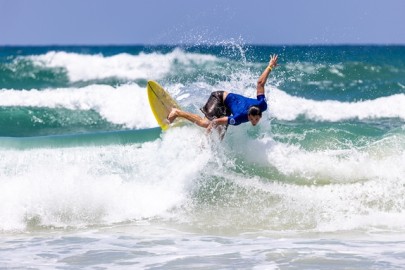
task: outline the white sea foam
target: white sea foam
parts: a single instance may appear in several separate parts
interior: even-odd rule
[[[242,171],[253,166],[259,172],[263,170],[278,171],[282,180],[261,178],[260,174],[251,175],[236,170],[233,158],[221,152],[222,147],[214,151],[202,129],[191,126],[185,126],[164,132],[161,139],[143,144],[139,147],[129,146],[112,146],[56,149],[4,150],[0,153],[0,217],[3,221],[0,230],[26,230],[26,226],[39,225],[63,227],[68,226],[78,227],[157,218],[172,218],[179,222],[191,222],[194,228],[227,228],[237,223],[242,231],[250,229],[328,231],[382,228],[405,230],[402,211],[404,206],[405,155],[401,149],[386,149],[386,145],[372,145],[363,149],[308,151],[295,146],[273,141],[269,138],[250,140],[245,136],[242,143],[230,145],[232,153],[244,161]],[[209,192],[197,195],[214,202],[199,210],[210,212],[211,218],[190,212],[191,216],[183,217],[180,209],[199,204],[197,199],[191,195],[193,190],[199,191],[198,185],[211,181],[218,176],[247,188],[245,193],[238,193],[232,188],[222,193],[216,189],[227,188],[222,181]],[[215,203],[218,195],[222,201],[229,192],[232,200],[243,202],[234,209],[227,202],[224,207]],[[217,209],[227,214],[226,218],[218,214]],[[222,145],[228,142],[227,137]]]
[[[405,94],[398,94],[385,97],[381,97],[373,100],[367,100],[356,102],[343,102],[330,100],[320,101],[311,100],[299,97],[292,96],[278,89],[271,89],[268,97],[269,107],[271,115],[282,120],[293,120],[301,116],[317,121],[330,121],[334,122],[351,119],[358,119],[362,120],[367,119],[390,118],[399,118],[405,120]]]
[[[393,138],[398,144],[390,145],[383,141],[360,149],[308,151],[297,146],[280,143],[268,138],[249,140],[239,144],[232,143],[232,151],[244,160],[244,164],[251,164],[266,171],[276,170],[281,176],[271,176],[272,181],[256,176],[248,178],[235,174],[222,176],[242,186],[254,191],[257,208],[250,209],[256,219],[256,223],[264,222],[271,230],[280,230],[301,228],[312,231],[333,232],[344,230],[405,230],[405,226],[403,210],[405,203],[403,199],[405,195],[405,167],[404,140]],[[271,198],[277,198],[274,204],[266,205]],[[258,190],[267,193],[262,197],[258,195]],[[268,218],[275,221],[267,224]]]
[[[401,141],[399,135],[392,138],[397,142],[394,144],[385,143],[384,140],[360,149],[356,148],[347,149],[329,150],[305,150],[298,146],[277,142],[269,137],[253,140],[248,140],[243,144],[239,144],[232,149],[241,154],[251,162],[266,167],[273,167],[283,174],[289,177],[296,177],[300,179],[305,179],[309,182],[325,182],[340,183],[355,182],[373,179],[401,179],[405,173],[405,154],[401,149],[405,149],[405,138]]]
[[[144,128],[156,127],[157,124],[150,109],[147,97],[146,89],[142,88],[135,84],[128,84],[115,87],[104,85],[92,85],[82,88],[68,88],[48,89],[39,91],[37,90],[0,90],[0,106],[22,106],[44,108],[64,108],[72,110],[93,110],[97,112],[108,121],[115,124],[123,125],[129,128],[141,129]]]
[[[96,224],[109,224],[168,215],[173,207],[179,206],[187,197],[189,185],[202,171],[211,155],[201,130],[188,127],[176,128],[176,133],[166,132],[161,140],[143,144],[142,147],[122,146],[52,149],[40,149],[24,151],[0,151],[0,208],[1,230],[25,230],[27,226],[38,225],[64,227],[69,226],[81,227]],[[195,139],[201,136],[201,140]]]
[[[0,218],[4,220],[1,230],[25,230],[26,226],[39,224],[59,226],[84,226],[166,216],[173,214],[172,209],[181,208],[190,196],[188,188],[195,188],[195,181],[202,173],[207,180],[219,170],[232,181],[249,186],[262,179],[235,172],[232,158],[220,153],[212,153],[205,143],[204,129],[187,126],[164,133],[162,139],[143,144],[138,148],[130,146],[106,146],[101,148],[37,149],[23,151],[5,150],[0,153]],[[256,212],[246,206],[232,216],[232,211],[222,209],[233,219],[240,220],[249,219],[249,224],[260,229],[281,229],[287,228],[322,231],[336,231],[341,229],[376,228],[392,228],[402,231],[405,227],[402,211],[403,207],[405,164],[404,146],[401,132],[392,135],[393,143],[386,142],[391,135],[365,147],[348,149],[305,150],[297,146],[275,142],[268,136],[250,141],[238,126],[238,133],[230,131],[225,140],[232,139],[231,150],[239,159],[243,159],[245,168],[253,166],[276,171],[286,183],[266,183],[266,178],[248,195],[253,201],[258,200],[257,190],[279,198],[280,203]],[[150,111],[145,89],[133,84],[117,86],[93,85],[81,88],[66,88],[28,91],[0,90],[0,106],[30,106],[87,110],[94,110],[111,122],[139,128],[157,126]],[[400,117],[402,111],[396,107],[395,103],[403,104],[404,95],[400,94],[368,101],[349,103],[333,101],[315,101],[291,96],[278,89],[269,89],[269,112],[279,119],[292,120],[302,115],[315,120],[332,121],[349,118]],[[188,86],[167,87],[184,104],[196,98],[195,93],[187,91]],[[213,225],[211,220],[202,220],[192,215],[186,222],[202,223],[209,223],[207,227],[230,226],[226,220],[219,224]],[[326,108],[335,106],[337,117],[329,115]],[[271,220],[261,212],[273,214]],[[378,107],[385,107],[385,112],[377,111]],[[257,216],[247,216],[247,212],[254,212]]]
[[[204,62],[215,61],[217,60],[216,56],[193,53],[186,53],[179,49],[172,50],[172,52],[165,54],[155,52],[151,53],[141,53],[138,55],[134,55],[123,53],[111,56],[104,56],[100,54],[94,55],[52,51],[42,55],[28,56],[27,58],[32,60],[37,65],[53,68],[62,68],[66,69],[70,80],[73,82],[108,78],[113,77],[132,80],[139,79],[152,79],[157,80],[169,73],[173,64],[178,63],[185,65],[200,64]]]

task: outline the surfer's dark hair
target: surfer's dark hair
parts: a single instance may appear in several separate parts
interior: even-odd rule
[[[259,107],[255,106],[251,106],[248,111],[248,114],[253,116],[257,116],[257,115],[261,117],[262,117],[262,112]]]

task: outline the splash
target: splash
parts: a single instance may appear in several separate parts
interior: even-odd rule
[[[2,221],[0,230],[24,230],[43,226],[66,227],[70,226],[77,227],[125,222],[167,216],[172,208],[181,206],[187,198],[189,186],[205,167],[211,155],[206,141],[198,129],[183,127],[174,132],[166,132],[161,139],[148,143],[144,143],[142,147],[126,146],[85,147],[50,149],[35,149],[23,151],[8,150],[0,152],[1,163],[0,168],[0,217]],[[200,137],[200,141],[195,140]]]

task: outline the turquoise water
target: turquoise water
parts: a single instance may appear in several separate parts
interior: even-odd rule
[[[226,43],[215,46],[110,46],[0,47],[0,235],[0,268],[72,269],[87,268],[191,269],[400,269],[405,267],[405,177],[405,46],[254,46]],[[247,124],[231,128],[221,143],[215,135],[209,136],[199,127],[187,125],[161,132],[150,110],[146,93],[147,80],[156,80],[187,110],[197,113],[213,90],[226,90],[253,97],[257,80],[272,53],[279,53],[279,65],[272,73],[265,88],[269,106],[258,126]]]

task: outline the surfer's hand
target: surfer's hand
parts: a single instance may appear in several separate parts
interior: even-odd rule
[[[178,111],[180,111],[176,108],[172,108],[168,116],[167,115],[167,119],[169,123],[173,123],[173,122],[178,116]]]
[[[215,119],[211,121],[210,121],[207,127],[207,132],[210,133],[212,129],[216,127],[218,125],[215,123]]]
[[[268,67],[272,69],[273,68],[277,66],[278,56],[279,55],[274,54],[270,56],[270,59]]]

